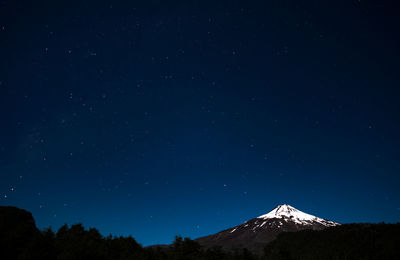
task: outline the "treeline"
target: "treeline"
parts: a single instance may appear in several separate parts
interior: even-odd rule
[[[12,207],[0,207],[0,260],[12,259],[31,260],[78,260],[82,259],[111,260],[195,260],[202,259],[213,260],[238,259],[254,260],[329,259],[400,259],[400,224],[349,224],[333,227],[320,231],[305,230],[291,233],[281,233],[276,240],[266,245],[263,255],[255,255],[246,249],[238,249],[227,252],[218,247],[206,248],[191,239],[177,236],[171,246],[159,247],[143,247],[132,237],[103,237],[96,228],[85,229],[80,223],[70,226],[65,225],[55,232],[50,229],[40,231],[36,228],[33,218],[29,212]]]
[[[173,260],[222,259],[246,259],[251,260],[257,258],[246,249],[241,249],[231,252],[226,252],[217,247],[209,248],[203,248],[195,241],[177,236],[172,244],[167,247],[143,247],[132,237],[117,237],[109,236],[104,238],[96,228],[85,229],[82,224],[77,224],[70,226],[64,225],[55,232],[49,228],[42,231],[38,231],[31,213],[14,207],[4,207],[0,206],[0,260],[16,259],[25,260],[92,260],[90,259],[103,260]]]
[[[94,259],[99,260],[128,260],[132,259],[154,260],[163,259],[167,260],[202,259],[249,259],[249,260],[257,258],[246,249],[239,250],[234,252],[224,252],[218,247],[206,249],[201,247],[198,243],[188,238],[176,237],[174,243],[167,247],[142,247],[132,236],[126,237],[103,237],[96,228],[91,228],[87,230],[80,224],[76,224],[71,226],[64,225],[55,233],[50,229],[45,229],[37,236],[35,236],[33,240],[29,237],[21,238],[20,242],[26,246],[23,248],[19,247],[17,243],[13,243],[15,248],[7,248],[8,254],[8,259],[33,259],[82,260]]]
[[[321,231],[306,230],[290,233],[282,233],[278,235],[277,239],[268,244],[264,250],[264,258],[273,260],[290,259],[296,260],[300,259],[304,260],[311,259],[362,259],[366,260],[371,259],[400,259],[400,223],[394,224],[346,224],[339,226],[327,228]]]

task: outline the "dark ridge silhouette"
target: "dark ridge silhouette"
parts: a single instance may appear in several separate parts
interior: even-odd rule
[[[81,224],[76,224],[71,226],[65,225],[59,228],[56,233],[49,228],[39,231],[35,225],[34,219],[30,213],[24,210],[13,207],[8,207],[0,206],[0,260],[16,259],[21,260],[53,259],[62,260],[128,260],[132,259],[149,260],[163,259],[167,260],[206,259],[258,259],[251,253],[245,249],[234,251],[236,252],[225,252],[220,248],[216,247],[208,249],[204,249],[196,242],[188,238],[184,238],[177,236],[174,242],[170,245],[163,248],[159,247],[153,248],[152,247],[144,248],[132,237],[112,237],[114,236],[103,237],[96,228],[85,229]]]
[[[195,241],[206,247],[215,246],[220,246],[225,250],[230,251],[239,248],[246,248],[259,255],[263,253],[265,245],[274,240],[281,232],[295,232],[306,229],[315,230],[321,230],[331,226],[341,225],[340,224],[305,213],[287,204],[279,205],[267,214],[251,219],[239,225],[219,232],[215,234],[195,239]]]
[[[268,244],[264,250],[264,255],[265,259],[339,259],[400,259],[400,252],[399,248],[400,242],[400,223],[394,224],[382,224],[345,224],[340,226],[330,227],[320,231],[310,230],[305,230],[297,232],[283,233],[279,234],[277,239]]]
[[[42,238],[41,232],[37,229],[31,213],[27,211],[13,207],[0,207],[0,249],[2,257],[0,259],[27,259],[30,257],[41,256],[42,254],[37,255],[35,249],[41,246]]]
[[[265,259],[400,259],[400,254],[398,248],[400,241],[399,236],[400,224],[348,224],[326,228],[322,231],[308,230],[293,232],[283,232],[278,235],[277,239],[265,245],[263,254],[255,254],[246,248],[237,248],[231,251],[224,251],[222,246],[213,246],[203,247],[197,242],[190,239],[177,236],[172,244],[167,246],[156,246],[143,248],[133,237],[103,237],[96,228],[85,229],[80,223],[70,226],[64,225],[55,233],[49,228],[39,231],[36,227],[30,212],[13,207],[0,207],[0,260],[16,259],[21,260],[35,259],[54,260],[89,260],[93,259],[100,260],[132,260],[136,259],[145,260],[206,260],[244,259],[248,260]]]

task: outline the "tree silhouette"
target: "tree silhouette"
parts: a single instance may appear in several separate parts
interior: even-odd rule
[[[243,248],[232,251],[225,251],[216,246],[207,248],[203,247],[198,243],[188,238],[177,236],[171,246],[143,248],[132,236],[126,237],[117,237],[109,236],[105,239],[96,228],[85,229],[81,223],[70,226],[66,225],[61,226],[55,234],[51,228],[47,228],[40,232],[36,227],[30,213],[13,207],[0,207],[0,260],[14,259],[25,260],[79,260],[83,259],[110,260],[224,260],[232,259],[237,260],[252,260],[263,259],[267,260],[310,259],[400,259],[400,252],[398,248],[400,241],[400,224],[350,224],[333,227],[320,231],[306,230],[297,232],[281,233],[276,240],[266,245],[263,256],[256,256],[248,250]]]

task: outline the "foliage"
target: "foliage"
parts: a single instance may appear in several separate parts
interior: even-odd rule
[[[57,260],[88,260],[92,259],[101,260],[223,260],[232,259],[236,260],[301,259],[400,259],[400,252],[397,248],[400,244],[400,224],[350,224],[333,227],[320,231],[307,230],[290,233],[281,233],[276,240],[265,246],[264,256],[257,256],[246,249],[239,249],[228,252],[216,246],[208,248],[203,247],[195,241],[177,236],[170,246],[143,247],[132,237],[103,237],[96,228],[85,229],[81,223],[70,226],[64,225],[55,233],[50,227],[40,232],[36,227],[30,213],[14,208],[2,208],[0,210],[0,260],[17,259],[26,260],[30,259]]]
[[[195,260],[199,259],[203,260],[246,259],[255,259],[251,253],[245,250],[233,253],[224,252],[219,248],[213,248],[207,249],[203,248],[196,242],[188,238],[184,238],[177,236],[171,246],[163,248],[152,247],[144,248],[132,237],[115,237],[109,236],[104,238],[96,228],[85,229],[82,224],[76,224],[71,226],[63,225],[55,234],[50,227],[40,232],[32,241],[28,235],[23,235],[17,234],[21,239],[16,242],[13,240],[12,248],[8,248],[9,254],[0,255],[2,259],[28,259],[85,260],[95,259],[98,260],[156,260],[160,259],[171,260]],[[19,241],[30,241],[31,242],[19,244]],[[2,236],[3,240],[5,241],[9,238]],[[9,236],[13,239],[15,236]]]
[[[281,233],[278,238],[265,247],[265,259],[360,259],[400,259],[400,251],[397,249],[400,244],[400,224],[346,224],[340,226],[332,227],[319,231],[306,230],[292,233]]]

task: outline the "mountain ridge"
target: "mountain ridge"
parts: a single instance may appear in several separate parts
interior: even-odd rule
[[[215,234],[195,239],[197,242],[206,247],[220,246],[226,250],[234,250],[240,248],[246,248],[256,253],[260,253],[265,246],[267,244],[275,239],[277,235],[283,232],[294,232],[307,229],[316,230],[321,230],[329,227],[341,225],[339,223],[314,216],[303,212],[287,204],[278,205],[278,206],[266,214],[254,218],[234,227],[223,230]]]

